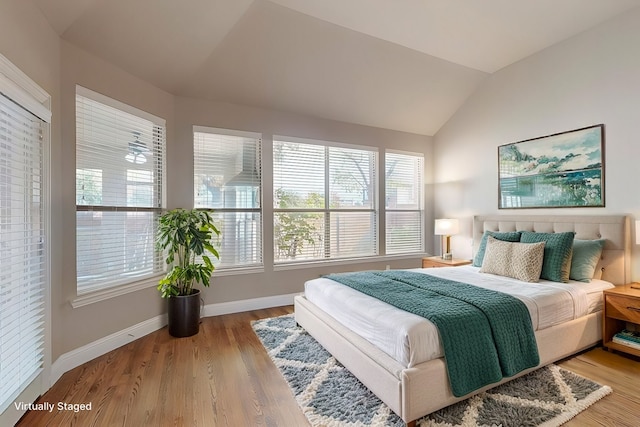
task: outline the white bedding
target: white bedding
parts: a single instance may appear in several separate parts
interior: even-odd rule
[[[366,339],[406,367],[412,367],[422,362],[443,356],[442,349],[436,327],[429,320],[396,308],[388,304],[326,278],[319,278],[305,282],[305,297],[345,326]],[[478,268],[470,266],[422,269],[414,269],[410,271],[429,274],[510,294],[520,299],[527,307],[530,313],[534,329],[539,330],[586,315],[591,312],[600,310],[602,303],[602,290],[613,287],[611,283],[600,280],[593,280],[589,283],[578,282],[562,283],[543,281],[536,283],[528,283],[505,277],[480,273]]]

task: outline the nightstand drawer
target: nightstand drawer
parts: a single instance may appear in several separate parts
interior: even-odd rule
[[[631,298],[615,295],[606,295],[605,312],[607,317],[623,320],[635,323],[640,323],[640,300],[637,298]]]
[[[442,263],[424,259],[422,261],[422,268],[432,268],[443,267],[447,266],[446,264],[442,264]]]
[[[470,260],[456,259],[444,259],[440,257],[436,256],[426,257],[422,259],[422,268],[452,267],[472,264]]]

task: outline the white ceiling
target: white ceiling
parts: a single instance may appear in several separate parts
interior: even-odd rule
[[[432,135],[453,115],[487,75],[640,5],[640,0],[248,0],[33,0],[62,38],[173,94],[294,112],[324,118],[428,135]]]

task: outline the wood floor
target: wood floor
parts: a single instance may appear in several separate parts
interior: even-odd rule
[[[293,307],[283,307],[207,318],[203,319],[200,333],[192,338],[172,339],[164,328],[67,372],[38,402],[79,404],[91,403],[91,411],[32,411],[23,417],[17,426],[136,426],[273,426],[296,427],[309,425],[277,369],[272,363],[250,326],[250,321],[290,313]],[[640,423],[640,361],[596,348],[558,363],[563,367],[613,388],[614,392],[565,425],[573,427],[596,426],[637,427]]]

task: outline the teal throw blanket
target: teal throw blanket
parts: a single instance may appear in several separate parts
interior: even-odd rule
[[[524,303],[507,294],[425,274],[399,270],[387,270],[332,274],[326,277],[404,310],[426,318],[437,326],[442,344],[453,395],[459,397],[539,364],[539,356],[529,313]]]

